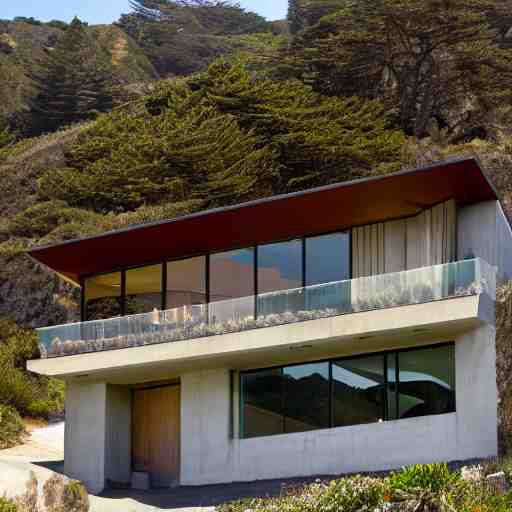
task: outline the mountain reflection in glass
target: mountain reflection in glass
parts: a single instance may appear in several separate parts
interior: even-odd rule
[[[284,400],[285,432],[290,433],[307,431],[317,429],[328,428],[330,419],[329,408],[329,363],[323,363],[309,364],[284,368],[283,372],[284,384]]]
[[[384,355],[373,356],[346,360],[334,361],[332,368],[333,404],[333,426],[337,427],[344,426],[378,422],[384,420]]]
[[[248,438],[258,436],[265,436],[283,433],[284,424],[282,410],[282,384],[283,382],[281,369],[265,370],[242,375],[241,384],[241,389],[243,400],[242,413],[243,429],[244,437]]]
[[[452,344],[447,346],[418,350],[402,352],[398,354],[399,362],[399,418],[406,418],[455,412],[455,366],[454,357],[455,348]]]

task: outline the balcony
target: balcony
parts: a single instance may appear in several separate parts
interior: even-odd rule
[[[496,286],[495,269],[479,258],[405,271],[342,281],[206,304],[152,312],[145,314],[64,325],[39,329],[41,355],[42,359],[176,342],[259,329],[362,312],[431,302],[486,293],[494,300]]]

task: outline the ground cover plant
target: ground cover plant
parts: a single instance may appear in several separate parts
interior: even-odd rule
[[[445,464],[416,465],[392,473],[386,477],[356,476],[329,481],[317,481],[312,484],[297,488],[285,490],[280,497],[242,500],[226,504],[218,508],[218,512],[271,512],[275,511],[298,512],[361,512],[365,511],[380,512],[388,511],[423,512],[503,512],[512,510],[512,493],[509,488],[510,480],[509,463],[500,462],[463,470],[452,470]],[[501,485],[496,485],[496,479],[501,479]],[[488,474],[497,470],[497,474]]]

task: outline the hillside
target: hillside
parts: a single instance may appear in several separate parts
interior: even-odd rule
[[[58,39],[63,33],[65,29],[51,24],[40,24],[21,21],[10,21],[0,20],[0,99],[0,127],[2,119],[7,119],[21,115],[27,110],[30,100],[34,94],[34,89],[30,75],[45,58],[47,54],[53,50]],[[113,26],[91,26],[89,29],[98,42],[101,48],[111,60],[112,64],[114,83],[121,87],[134,83],[151,81],[157,79],[157,73],[150,62],[135,42],[119,28]]]

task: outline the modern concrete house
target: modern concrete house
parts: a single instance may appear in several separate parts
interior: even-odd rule
[[[94,493],[113,483],[130,483],[134,475],[148,475],[152,486],[195,485],[387,469],[409,464],[488,457],[497,455],[497,394],[495,360],[495,283],[512,275],[512,232],[494,190],[475,159],[458,159],[381,177],[348,182],[209,211],[32,250],[31,255],[82,290],[82,323],[39,329],[42,359],[28,362],[30,371],[63,379],[67,382],[65,473],[86,483]]]

